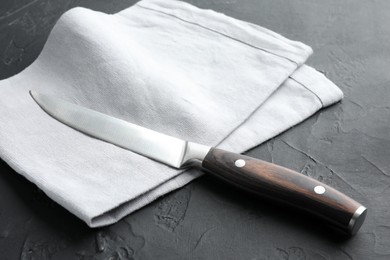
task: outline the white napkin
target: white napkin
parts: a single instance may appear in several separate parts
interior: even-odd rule
[[[0,82],[0,155],[12,168],[42,189],[48,196],[93,227],[108,225],[161,196],[186,184],[203,173],[199,170],[177,170],[102,141],[92,138],[70,128],[47,115],[33,100],[28,93],[30,89],[66,100],[177,137],[238,152],[244,152],[300,122],[320,109],[341,99],[343,93],[319,72],[303,64],[311,53],[311,48],[299,42],[292,41],[264,28],[228,17],[210,10],[202,10],[183,2],[168,0],[144,0],[114,16],[81,8],[72,9],[63,15],[54,28],[39,58],[27,69],[15,76]]]

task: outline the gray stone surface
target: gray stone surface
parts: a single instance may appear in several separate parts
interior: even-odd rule
[[[90,229],[82,222],[46,197],[40,190],[10,169],[4,162],[0,162],[0,259],[241,259],[390,259],[390,92],[390,2],[385,0],[368,1],[336,0],[327,1],[235,0],[191,0],[198,7],[213,9],[234,17],[264,26],[290,38],[302,41],[313,47],[314,54],[307,63],[323,72],[345,91],[345,99],[340,103],[321,111],[306,121],[247,153],[252,156],[275,162],[323,181],[343,191],[368,207],[368,217],[360,232],[353,238],[343,237],[329,229],[324,223],[295,210],[258,199],[206,175],[180,190],[172,193],[127,217],[115,225],[99,229]],[[132,5],[135,1],[123,0],[110,1],[94,0],[2,0],[0,6],[0,79],[12,76],[28,66],[39,54],[51,28],[60,15],[69,8],[79,5],[110,13],[115,12]]]

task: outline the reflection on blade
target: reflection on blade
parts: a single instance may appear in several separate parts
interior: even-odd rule
[[[89,109],[32,91],[30,91],[32,97],[38,103],[40,107],[50,115],[61,122],[75,129],[93,137],[97,138],[116,145],[126,149],[153,159],[174,167],[180,167],[182,163],[184,155],[186,151],[187,142],[183,140],[166,135],[104,114],[93,110]]]

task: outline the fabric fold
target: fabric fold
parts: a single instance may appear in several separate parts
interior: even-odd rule
[[[186,3],[172,0],[145,0],[112,16],[82,8],[72,9],[62,16],[52,31],[42,52],[35,62],[20,74],[0,82],[0,157],[15,170],[34,183],[50,197],[92,227],[111,224],[167,193],[181,187],[203,174],[199,169],[177,170],[116,146],[90,137],[72,129],[50,117],[36,104],[29,94],[30,89],[53,96],[180,138],[237,152],[243,152],[292,127],[325,106],[342,99],[342,92],[322,74],[303,64],[311,53],[311,48],[302,43],[290,40],[270,30],[232,18],[210,10],[203,10]]]

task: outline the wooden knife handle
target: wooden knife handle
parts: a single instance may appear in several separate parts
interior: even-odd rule
[[[367,212],[366,208],[359,203],[333,188],[318,181],[289,169],[264,161],[246,156],[225,151],[220,149],[212,148],[203,161],[202,166],[218,177],[244,189],[265,197],[287,203],[293,206],[297,207],[314,214],[328,221],[346,233],[353,235],[357,232],[364,221]]]

